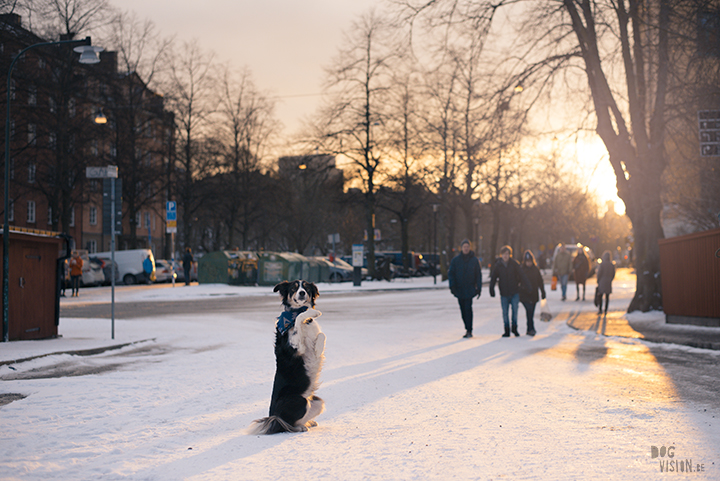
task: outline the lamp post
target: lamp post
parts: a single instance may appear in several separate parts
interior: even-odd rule
[[[92,47],[90,36],[80,40],[67,40],[37,43],[29,46],[20,51],[13,59],[8,70],[7,79],[7,88],[6,93],[7,97],[5,131],[5,161],[4,184],[4,206],[5,212],[3,230],[3,307],[2,317],[3,321],[3,342],[9,342],[9,223],[8,215],[9,199],[10,138],[11,89],[12,73],[17,60],[23,56],[27,51],[39,47],[57,45],[79,45],[74,50],[81,54],[79,62],[85,64],[94,64],[100,61],[98,53],[104,49],[97,47]]]
[[[437,234],[437,211],[441,204],[432,204],[433,214],[434,236],[434,252],[433,265],[434,263],[433,270],[433,283],[436,284],[437,269],[439,257],[437,251],[438,247]]]

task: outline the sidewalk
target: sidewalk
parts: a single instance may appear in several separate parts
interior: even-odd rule
[[[606,316],[601,316],[594,312],[579,312],[573,313],[561,312],[556,320],[564,321],[573,329],[592,331],[602,335],[642,339],[650,342],[663,343],[670,343],[706,349],[720,350],[720,328],[673,324],[665,323],[664,314],[659,311],[653,320],[641,319],[634,319],[642,316],[629,315],[624,311],[609,311]]]

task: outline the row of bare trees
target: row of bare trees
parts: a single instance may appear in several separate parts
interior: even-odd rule
[[[599,3],[586,0],[469,1],[449,0],[408,0],[393,3],[396,15],[368,13],[355,24],[336,62],[328,69],[328,106],[316,120],[313,140],[325,150],[349,157],[362,181],[368,232],[374,227],[378,186],[392,185],[401,194],[414,173],[441,206],[447,246],[452,246],[458,223],[469,233],[478,214],[477,203],[489,206],[493,218],[492,251],[502,230],[502,206],[511,204],[526,212],[548,200],[540,195],[547,180],[528,158],[538,154],[528,154],[529,121],[544,104],[544,111],[577,109],[575,128],[593,128],[603,141],[634,231],[634,254],[638,269],[636,294],[628,310],[647,310],[662,308],[658,240],[662,238],[663,183],[672,133],[685,140],[694,136],[693,107],[700,108],[698,89],[718,98],[717,54],[720,47],[698,18],[718,12],[693,2],[658,0],[650,2],[626,1]],[[695,196],[708,200],[701,174],[695,181]],[[686,203],[690,210],[719,204],[715,201]],[[694,164],[701,169],[711,166],[709,174],[716,171],[716,160]],[[710,225],[717,225],[712,207],[703,215]],[[375,248],[371,238],[367,246],[371,260]],[[499,29],[514,29],[515,35],[502,35]]]

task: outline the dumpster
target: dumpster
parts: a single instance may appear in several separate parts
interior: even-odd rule
[[[51,338],[58,335],[60,282],[64,259],[69,256],[68,237],[56,232],[41,231],[32,229],[11,227],[9,232],[8,325],[3,327],[3,336],[10,340],[27,340]],[[0,256],[2,256],[2,243],[0,243]]]
[[[310,275],[310,267],[306,257],[296,253],[282,252],[263,252],[258,255],[258,285],[273,286],[284,280],[292,280],[304,278],[304,275]]]
[[[198,261],[198,280],[199,284],[218,283],[236,285],[255,285],[257,278],[257,255],[253,252],[232,250],[234,251],[217,251],[205,254]]]
[[[228,284],[233,285],[255,285],[257,282],[258,262],[256,253],[247,251],[231,251],[227,254],[231,257],[228,261]]]

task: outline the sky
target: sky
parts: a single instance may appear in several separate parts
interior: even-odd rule
[[[324,68],[330,66],[354,20],[373,8],[381,9],[384,0],[262,0],[211,0],[202,4],[164,0],[123,0],[118,6],[154,22],[163,36],[173,36],[179,40],[198,40],[201,47],[207,51],[213,51],[220,62],[229,62],[237,68],[249,67],[257,87],[277,98],[276,113],[285,127],[285,134],[292,134],[300,128],[304,119],[312,115],[320,104],[323,81],[325,77]],[[590,142],[575,155],[587,180],[589,189],[597,193],[601,201],[600,212],[604,214],[606,200],[614,200],[616,213],[624,213],[624,205],[617,195],[614,175],[607,159],[607,153],[598,138]]]
[[[329,65],[341,44],[344,31],[350,28],[353,20],[373,7],[380,4],[382,0],[262,0],[209,0],[203,3],[168,0],[124,0],[115,4],[124,9],[136,12],[140,18],[147,18],[153,21],[164,36],[174,36],[179,40],[198,40],[202,48],[214,51],[217,59],[223,62],[229,61],[237,68],[249,67],[257,87],[278,97],[277,114],[286,127],[286,132],[291,133],[299,127],[301,119],[312,114],[319,101],[324,73],[323,68]]]
[[[0,350],[0,368],[0,395],[17,399],[0,407],[0,481],[69,480],[305,480],[536,479],[540,480],[717,479],[720,462],[720,435],[717,404],[699,400],[703,390],[686,381],[682,390],[675,388],[688,371],[661,360],[669,358],[712,363],[720,353],[669,344],[656,345],[636,339],[606,337],[572,329],[562,320],[535,323],[537,336],[525,336],[524,310],[521,306],[520,336],[503,340],[500,301],[484,293],[475,303],[474,338],[465,340],[458,306],[444,281],[434,287],[431,277],[363,283],[362,294],[349,284],[319,284],[318,321],[328,339],[318,395],[327,407],[307,433],[254,436],[244,433],[251,421],[267,415],[274,373],[273,328],[281,303],[271,288],[218,285],[169,286],[122,286],[116,290],[118,302],[146,303],[225,296],[238,306],[218,312],[116,320],[115,339],[110,341],[110,320],[61,317],[58,339],[5,343]],[[660,473],[660,459],[652,459],[651,446],[675,446],[675,459],[704,465],[703,473]],[[634,277],[621,274],[614,282],[609,311],[624,310],[635,291]],[[592,302],[560,302],[560,291],[547,290],[549,307],[554,314],[595,310]],[[80,297],[62,299],[62,305],[109,301],[109,288],[80,289]],[[98,355],[78,356],[66,352],[135,342]],[[665,322],[661,312],[632,314],[646,323]],[[51,353],[23,363],[16,360]]]

